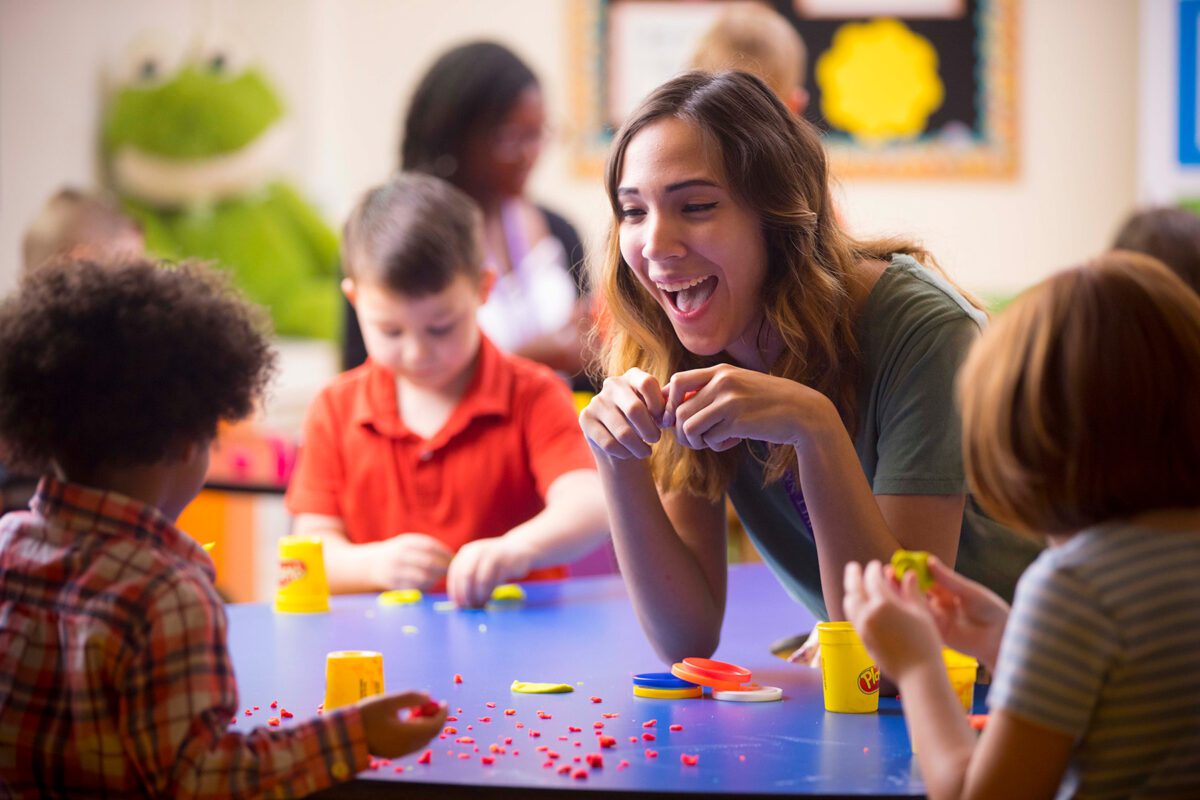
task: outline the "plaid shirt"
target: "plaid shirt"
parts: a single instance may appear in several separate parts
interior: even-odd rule
[[[340,710],[292,727],[241,734],[227,729],[238,708],[235,678],[226,647],[226,615],[213,586],[214,568],[205,552],[154,508],[125,497],[44,478],[29,511],[12,513],[0,520],[0,796],[154,795],[175,797],[294,796],[318,790],[367,768],[369,759],[360,714],[353,708]]]

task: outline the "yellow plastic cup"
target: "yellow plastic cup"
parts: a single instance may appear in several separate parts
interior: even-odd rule
[[[966,713],[971,713],[973,706],[973,697],[978,667],[978,661],[974,658],[958,652],[949,648],[943,648],[942,654],[950,682],[956,694]]]
[[[817,625],[822,669],[823,691],[826,711],[840,713],[873,713],[878,712],[879,670],[862,643],[850,622],[824,622]]]
[[[383,660],[382,652],[351,650],[349,651],[335,651],[327,654],[326,665],[326,687],[324,699],[324,711],[355,704],[365,697],[384,693]]]
[[[329,590],[324,568],[322,540],[318,537],[306,536],[285,536],[280,538],[278,545],[279,563],[279,576],[274,605],[275,611],[282,613],[320,613],[329,611]]]

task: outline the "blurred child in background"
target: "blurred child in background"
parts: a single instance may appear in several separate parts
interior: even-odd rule
[[[440,729],[445,712],[401,722],[399,710],[430,702],[422,694],[388,694],[284,729],[241,734],[228,729],[240,703],[226,643],[226,619],[209,556],[173,522],[201,487],[218,422],[250,414],[272,372],[273,361],[259,311],[232,294],[221,274],[193,264],[170,269],[143,260],[108,266],[80,260],[38,266],[0,308],[0,432],[18,463],[50,464],[29,510],[7,514],[0,522],[0,794],[20,796],[124,796],[214,797],[306,794],[350,777],[368,766],[368,752],[393,757],[414,750]]]
[[[960,375],[965,464],[971,488],[987,511],[1015,528],[1047,538],[1051,545],[1021,577],[1011,610],[998,596],[930,559],[936,583],[927,601],[912,573],[897,584],[890,566],[847,564],[844,608],[882,670],[896,679],[930,798],[985,797],[1200,797],[1200,581],[1200,299],[1156,259],[1120,250],[1058,274],[1023,295],[994,323],[972,351]],[[992,715],[978,742],[947,680],[941,654],[943,643],[996,668],[988,700]]]
[[[1195,291],[1200,292],[1200,216],[1188,209],[1163,207],[1144,210],[1131,215],[1122,226],[1113,244],[1113,248],[1143,253],[1158,259],[1174,271]]]
[[[24,234],[22,245],[22,275],[35,268],[65,258],[88,259],[103,263],[123,261],[143,256],[144,240],[139,224],[123,213],[115,201],[101,194],[88,193],[69,187],[58,190],[45,204]],[[37,475],[14,471],[6,465],[5,448],[0,441],[0,513],[26,508],[37,486]]]
[[[714,73],[726,70],[740,70],[757,76],[767,84],[793,113],[802,117],[808,105],[809,96],[805,86],[807,52],[802,37],[793,25],[781,15],[762,3],[745,1],[732,4],[721,14],[699,41],[690,62],[690,68]]]
[[[289,510],[297,516],[295,532],[323,536],[327,576],[334,592],[436,587],[444,579],[451,598],[462,606],[482,606],[496,585],[582,557],[606,536],[606,511],[594,464],[579,429],[570,392],[548,367],[502,353],[481,331],[475,312],[487,300],[494,276],[484,269],[479,210],[469,197],[441,179],[417,173],[402,173],[363,196],[346,225],[343,240],[344,292],[357,313],[369,358],[365,364],[340,376],[315,400],[306,422],[301,453],[286,497]]]

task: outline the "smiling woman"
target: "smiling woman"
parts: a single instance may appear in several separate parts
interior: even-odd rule
[[[616,551],[644,628],[662,657],[671,660],[713,652],[723,617],[726,585],[724,497],[728,494],[752,539],[788,591],[821,618],[841,619],[842,573],[846,561],[888,557],[898,548],[930,551],[1010,598],[1017,577],[1039,548],[983,516],[966,497],[952,387],[958,366],[987,317],[952,284],[918,245],[903,239],[858,242],[839,229],[829,196],[824,152],[817,131],[789,111],[761,81],[743,73],[692,73],[676,77],[651,94],[617,134],[605,173],[613,216],[606,257],[598,263],[594,282],[610,316],[604,355],[608,381],[580,418],[605,484]]]

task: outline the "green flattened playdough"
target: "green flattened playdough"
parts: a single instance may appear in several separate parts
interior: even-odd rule
[[[511,692],[535,694],[558,693],[566,693],[573,692],[574,688],[568,684],[558,683],[527,682],[518,680],[514,680],[511,687]]]

